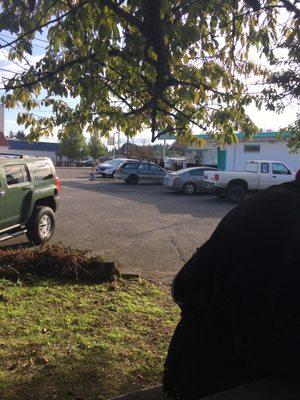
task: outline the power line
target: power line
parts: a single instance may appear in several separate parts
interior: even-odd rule
[[[47,48],[39,45],[37,45],[33,43],[33,47],[34,46],[38,48],[40,48],[44,50]],[[1,35],[5,36],[2,34],[1,34]],[[3,40],[2,37],[1,40]],[[7,38],[7,35],[6,36]]]
[[[34,38],[33,40],[40,41],[48,44],[48,41],[43,39],[38,38]],[[1,35],[2,35],[10,38],[17,39],[15,38],[14,37],[10,35],[4,34],[1,33]]]
[[[5,53],[2,49],[0,50],[3,55],[9,62],[14,64],[18,66],[18,67],[23,69],[23,70],[27,71],[25,67],[13,60],[9,60],[8,56]]]
[[[1,40],[3,41],[13,49],[17,52],[30,68],[31,68],[31,65],[25,56],[22,55],[22,52],[18,51],[15,46],[11,43],[10,43],[6,40],[2,38]],[[0,46],[1,51],[2,50],[2,46]]]
[[[13,37],[13,36],[2,33],[1,32],[1,36],[11,39],[15,40],[18,38]],[[34,38],[33,41],[38,41],[43,42],[49,44],[48,41],[42,39]],[[47,48],[36,44],[32,44],[36,47],[43,48],[41,49],[45,49]]]
[[[21,72],[18,72],[10,70],[0,67],[1,72],[2,71],[11,73],[16,74],[21,74]],[[9,79],[11,79],[10,77]]]
[[[53,114],[53,112],[49,110],[42,110],[36,109],[28,110],[21,108],[13,108],[13,110],[15,110],[28,112],[32,113],[30,112],[36,112],[49,113]]]

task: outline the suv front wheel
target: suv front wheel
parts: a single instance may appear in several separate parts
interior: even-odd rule
[[[137,175],[133,174],[129,175],[128,178],[124,181],[127,183],[132,185],[136,185],[137,184],[139,179]]]
[[[53,211],[50,207],[40,206],[35,208],[31,219],[27,227],[27,239],[37,245],[44,243],[50,240],[54,232],[55,228],[55,215]]]

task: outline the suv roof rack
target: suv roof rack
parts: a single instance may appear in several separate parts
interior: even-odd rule
[[[29,156],[28,155],[18,154],[2,153],[0,153],[0,158],[29,158]]]

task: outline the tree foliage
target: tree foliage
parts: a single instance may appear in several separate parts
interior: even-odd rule
[[[273,63],[276,69],[268,78],[268,87],[264,90],[264,94],[268,101],[267,106],[270,110],[281,110],[294,99],[299,107],[300,105],[300,12],[295,11],[297,18],[295,21],[294,30],[287,27],[285,28],[283,38],[279,44],[280,47],[288,51],[288,56],[287,60],[275,59]],[[300,149],[300,113],[298,113],[297,119],[294,124],[289,125],[286,129],[289,135],[289,145],[292,151],[296,151]]]
[[[300,114],[298,114],[297,119],[294,124],[289,125],[286,130],[287,130],[288,134],[288,144],[290,148],[291,152],[295,152],[299,151],[300,147]]]
[[[74,128],[72,129],[69,128],[68,131],[62,134],[60,141],[60,154],[67,157],[70,162],[77,161],[87,157],[88,153],[88,149],[85,138],[83,134],[80,130]]]
[[[64,131],[72,125],[89,131],[106,133],[115,128],[131,137],[142,129],[151,128],[152,140],[164,133],[171,133],[191,139],[194,126],[213,135],[221,141],[230,142],[236,140],[234,131],[243,130],[247,137],[256,132],[257,128],[245,112],[245,107],[253,101],[259,106],[262,99],[248,90],[246,77],[260,75],[267,76],[267,70],[251,61],[249,54],[252,50],[272,61],[274,57],[274,44],[283,31],[296,29],[297,9],[293,0],[202,0],[78,0],[72,1],[50,0],[2,0],[0,19],[0,30],[6,29],[17,38],[1,47],[10,49],[10,59],[22,62],[33,50],[33,41],[37,33],[46,30],[49,44],[42,59],[12,79],[4,81],[6,95],[4,100],[7,107],[13,107],[20,103],[29,112],[19,114],[18,122],[32,128],[30,132],[32,139],[51,132],[57,125]],[[41,104],[51,107],[55,116],[38,118],[30,111]],[[291,16],[283,25],[279,14],[282,9],[287,10]],[[70,106],[69,98],[76,98],[76,106]]]
[[[18,130],[15,136],[17,138],[15,139],[21,140],[25,140],[26,138],[26,136],[23,130]]]
[[[107,153],[107,149],[101,141],[98,134],[97,133],[93,133],[88,144],[88,147],[89,155],[95,160],[99,159],[101,156],[105,156]]]
[[[11,139],[26,140],[26,136],[23,130],[18,130],[16,133],[11,130],[10,130],[9,134],[9,138]]]
[[[130,142],[126,143],[124,143],[117,151],[117,155],[125,156],[132,159],[138,159],[152,161],[155,156],[154,152],[153,151],[153,146],[145,144],[138,145]]]

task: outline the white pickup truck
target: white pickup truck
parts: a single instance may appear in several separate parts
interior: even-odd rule
[[[271,186],[294,180],[295,178],[295,173],[290,170],[284,163],[276,161],[254,160],[245,162],[244,172],[235,172],[219,171],[215,172],[211,171],[205,171],[204,176],[204,187],[208,189],[213,189],[215,194],[220,198],[228,198],[231,202],[238,203],[242,201],[248,191],[255,191],[265,189]]]

